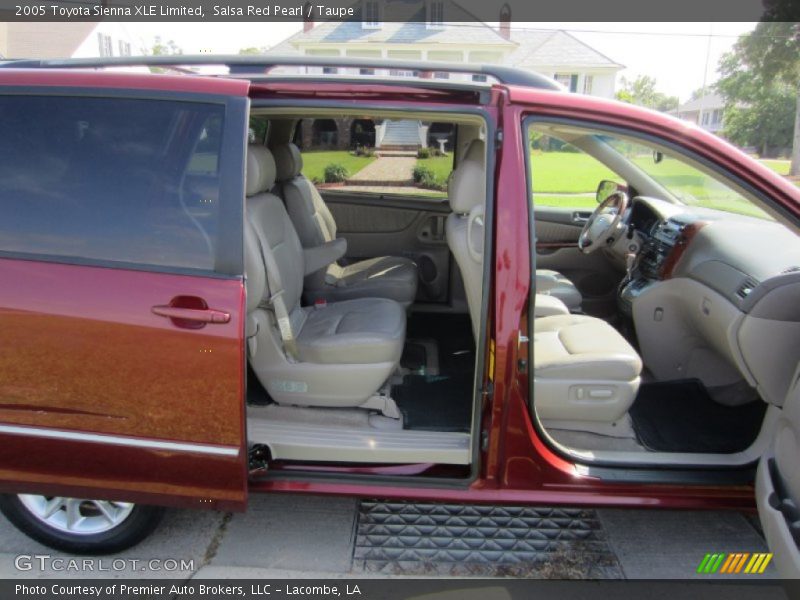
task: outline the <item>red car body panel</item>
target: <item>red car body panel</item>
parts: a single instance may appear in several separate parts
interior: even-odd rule
[[[0,349],[0,425],[84,433],[114,438],[67,439],[0,431],[0,490],[84,496],[89,489],[98,497],[188,506],[244,508],[248,487],[243,386],[245,351],[243,344],[244,288],[240,280],[6,259],[0,259],[0,281],[13,283],[0,290],[0,330],[7,341]],[[528,194],[523,121],[527,115],[576,119],[654,136],[679,145],[721,167],[795,216],[800,215],[800,192],[783,179],[717,137],[666,116],[631,106],[573,94],[496,86],[482,100],[473,92],[445,92],[414,87],[343,83],[268,83],[218,78],[67,70],[0,70],[0,85],[150,90],[244,96],[274,100],[338,100],[346,108],[365,104],[394,109],[473,111],[479,107],[504,134],[495,154],[494,189],[494,240],[487,339],[494,342],[493,390],[485,400],[482,425],[487,442],[480,452],[479,472],[472,482],[417,485],[399,478],[426,474],[428,465],[371,466],[359,465],[315,469],[313,464],[252,473],[250,491],[325,493],[441,501],[704,508],[749,508],[754,504],[750,486],[635,484],[606,481],[555,453],[539,436],[528,409],[527,345],[519,340],[525,331],[531,277]],[[230,322],[188,331],[150,311],[153,305],[167,304],[177,295],[201,296],[212,308],[232,314]],[[363,477],[370,475],[397,476],[396,483],[378,484]],[[69,455],[69,460],[55,468],[47,457]],[[314,477],[314,470],[327,471],[327,479]]]
[[[65,490],[80,487],[98,488],[98,495],[125,495],[130,491],[167,498],[173,495],[242,504],[246,495],[243,392],[243,282],[239,279],[225,279],[0,258],[0,281],[9,282],[0,293],[0,328],[5,342],[0,347],[0,480],[21,483],[15,489],[42,482],[64,485]],[[203,298],[209,307],[232,315],[228,323],[207,325],[200,329],[185,329],[152,312],[152,306],[164,305],[180,294]],[[62,439],[47,438],[59,431]]]
[[[0,69],[0,86],[62,87],[82,89],[91,88],[146,90],[198,94],[212,94],[228,96],[247,96],[250,85],[250,81],[210,77],[157,74],[134,72],[118,72],[82,70]]]

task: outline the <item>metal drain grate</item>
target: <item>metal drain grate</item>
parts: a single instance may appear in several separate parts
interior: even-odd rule
[[[415,575],[544,577],[549,578],[622,578],[622,571],[606,540],[605,534],[594,511],[576,509],[363,501],[360,506],[354,554],[353,569],[357,572]]]

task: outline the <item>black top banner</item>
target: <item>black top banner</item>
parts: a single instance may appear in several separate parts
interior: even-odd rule
[[[490,22],[609,21],[663,21],[668,22],[685,21],[800,21],[800,0],[499,0],[495,2],[484,0],[51,0],[0,0],[0,20],[11,21],[191,21],[196,22],[273,21],[350,21],[374,23],[377,28],[382,22],[424,22],[434,29],[444,23]]]

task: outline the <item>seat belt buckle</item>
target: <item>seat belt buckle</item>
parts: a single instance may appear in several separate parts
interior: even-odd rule
[[[319,310],[323,309],[327,307],[327,300],[325,299],[319,298],[314,301],[314,308],[315,310]]]

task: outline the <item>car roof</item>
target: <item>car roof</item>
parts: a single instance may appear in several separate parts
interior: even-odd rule
[[[312,81],[346,80],[350,83],[396,85],[408,86],[409,81],[414,81],[414,87],[426,87],[444,89],[469,89],[473,91],[490,87],[490,79],[499,84],[527,86],[538,89],[563,90],[562,86],[553,80],[533,71],[498,65],[425,61],[404,61],[368,58],[249,55],[167,55],[155,56],[67,59],[17,60],[0,63],[0,72],[9,69],[61,69],[65,70],[84,69],[102,70],[126,68],[158,68],[190,76],[208,76],[255,81],[299,80]],[[314,73],[286,73],[286,67],[359,68],[374,70],[414,72],[415,77],[399,77],[368,75],[361,78]],[[443,81],[435,76],[441,73],[452,73],[472,75],[472,81]]]

